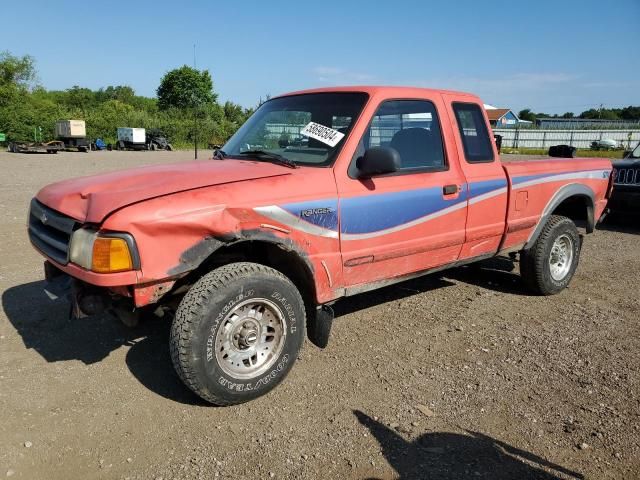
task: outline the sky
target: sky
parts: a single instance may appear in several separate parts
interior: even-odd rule
[[[640,105],[640,0],[470,1],[295,1],[208,1],[204,0],[106,1],[31,0],[27,2],[2,1],[1,5],[0,49],[19,55],[29,54],[35,58],[40,84],[49,89],[65,89],[77,85],[94,89],[111,85],[130,85],[140,95],[154,96],[162,74],[184,64],[193,65],[195,44],[197,68],[210,70],[220,101],[230,100],[247,107],[256,105],[260,98],[299,89],[338,85],[404,85],[468,91],[479,95],[486,103],[519,111],[524,108],[546,113],[580,112],[589,108]]]

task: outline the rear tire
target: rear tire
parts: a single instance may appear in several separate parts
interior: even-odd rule
[[[558,293],[568,286],[574,274],[579,262],[581,240],[574,222],[567,217],[552,215],[546,223],[536,241],[532,247],[521,252],[520,272],[524,282],[533,292],[542,295],[552,295]]]
[[[193,285],[179,305],[171,328],[170,343],[171,358],[179,377],[193,392],[210,403],[222,406],[242,403],[266,394],[283,380],[295,362],[305,337],[305,312],[304,303],[298,291],[291,281],[280,272],[259,264],[244,262],[226,265],[210,272]]]

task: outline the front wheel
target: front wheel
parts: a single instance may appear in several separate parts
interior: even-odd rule
[[[567,217],[552,215],[544,226],[537,240],[531,248],[523,251],[521,255],[520,269],[521,275],[526,285],[534,292],[543,295],[552,295],[558,293],[568,286],[578,265],[580,252],[581,240],[574,222]]]
[[[289,279],[276,270],[259,264],[244,262],[226,265],[210,272],[193,285],[179,305],[171,329],[170,342],[171,358],[178,375],[189,388],[206,401],[218,405],[239,404],[266,394],[284,379],[296,359],[305,337],[305,314],[304,303],[298,291]]]

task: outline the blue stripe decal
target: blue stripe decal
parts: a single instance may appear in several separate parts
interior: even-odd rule
[[[442,187],[432,188],[347,198],[341,200],[341,232],[351,234],[370,233],[398,226],[413,221],[467,200],[466,195],[461,195],[457,200],[443,200],[442,195]]]
[[[504,188],[508,185],[506,178],[501,178],[464,185],[458,199],[445,200],[442,195],[442,187],[437,187],[379,194],[366,195],[342,199],[340,204],[342,217],[341,234],[367,234],[401,226],[419,219],[465,202],[469,199],[490,193]],[[285,204],[280,206],[285,211],[302,220],[322,228],[338,232],[338,200],[334,198]]]
[[[280,207],[295,216],[300,218],[305,221],[326,229],[337,231],[338,227],[338,202],[334,197],[329,199],[319,200],[286,204]]]
[[[476,182],[470,184],[470,196],[474,197],[485,194],[498,189],[503,188],[507,186],[507,181],[505,177],[500,179],[496,179],[484,181]]]
[[[442,195],[442,187],[435,187],[405,191],[365,195],[341,199],[341,232],[347,240],[362,239],[382,235],[410,227],[418,222],[429,221],[439,214],[447,215],[458,209],[463,209],[467,200],[473,203],[507,193],[507,178],[500,178],[471,183],[463,186],[458,199],[445,200]],[[315,235],[338,238],[338,198],[325,199],[256,208],[258,212],[299,230]],[[593,175],[600,174],[604,180],[608,178],[609,170],[594,170],[547,173],[512,177],[514,188],[523,183],[535,184],[553,180],[556,176],[558,181],[575,178],[601,178]]]
[[[538,179],[554,176],[560,174],[558,173],[550,173],[552,174],[546,173],[548,174],[544,174],[532,175],[524,176],[512,177],[512,182],[514,185],[525,182]],[[561,174],[564,173],[573,173],[571,172],[560,172]]]
[[[512,177],[512,182],[514,186],[528,182],[543,183],[545,179],[550,179],[550,181],[554,181],[555,176],[559,182],[568,178],[575,178],[608,179],[609,170],[597,169],[589,169],[587,170],[581,170],[565,172],[558,172],[533,175],[528,175]],[[536,180],[540,180],[540,182],[535,182]]]

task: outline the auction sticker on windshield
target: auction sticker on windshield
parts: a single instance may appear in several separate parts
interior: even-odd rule
[[[333,148],[344,136],[344,134],[336,130],[314,122],[309,122],[300,132],[300,134],[322,142]]]

